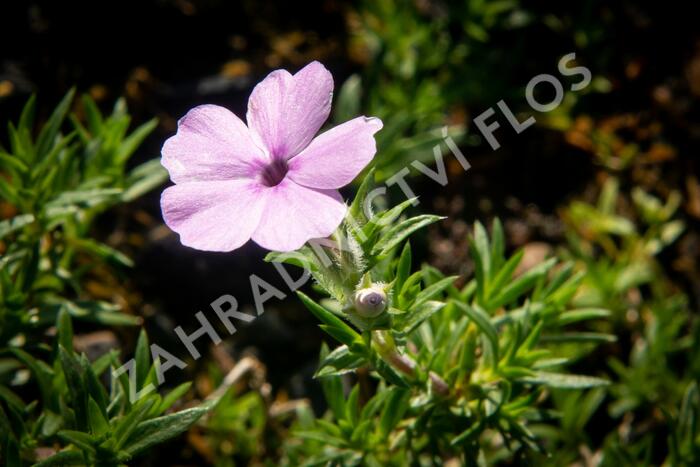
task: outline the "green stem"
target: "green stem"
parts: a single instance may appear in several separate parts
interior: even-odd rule
[[[393,368],[410,378],[410,379],[416,383],[418,363],[409,356],[399,352],[390,334],[385,331],[376,330],[372,331],[374,348],[382,359]],[[429,371],[428,375],[433,391],[442,396],[447,396],[451,393],[447,382],[433,371]]]

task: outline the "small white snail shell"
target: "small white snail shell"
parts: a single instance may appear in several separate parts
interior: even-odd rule
[[[387,298],[386,294],[382,288],[377,286],[373,286],[359,290],[355,293],[354,302],[356,313],[365,318],[374,318],[383,312],[387,305]]]

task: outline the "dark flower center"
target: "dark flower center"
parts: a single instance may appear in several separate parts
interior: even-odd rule
[[[368,303],[371,305],[377,305],[381,303],[382,302],[382,298],[379,294],[375,293],[370,295],[367,298]]]
[[[288,171],[288,165],[285,159],[276,159],[263,168],[261,176],[262,182],[265,186],[273,187],[282,182]]]

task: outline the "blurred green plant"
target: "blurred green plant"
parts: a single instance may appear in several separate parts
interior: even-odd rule
[[[260,394],[252,391],[239,394],[233,391],[228,391],[221,399],[216,409],[206,421],[206,435],[210,445],[214,451],[215,465],[220,466],[229,466],[236,465],[234,458],[250,459],[255,458],[260,458],[264,451],[264,434],[267,424],[267,408]]]
[[[599,409],[604,410],[611,425],[618,423],[619,427],[606,435],[603,447],[592,444],[591,452],[600,451],[601,462],[635,465],[661,459],[665,465],[695,465],[700,449],[695,426],[698,409],[696,382],[700,376],[698,340],[700,333],[697,317],[690,311],[687,297],[679,291],[667,275],[657,256],[680,236],[685,224],[676,214],[681,201],[678,192],[671,192],[664,201],[634,186],[627,192],[621,191],[619,178],[607,177],[596,205],[574,200],[561,214],[568,227],[567,236],[568,246],[563,253],[585,274],[580,292],[572,299],[577,306],[606,308],[612,312],[610,319],[599,324],[601,330],[617,335],[621,342],[607,353],[608,373],[612,382],[607,399],[594,397],[595,404],[583,412],[591,416]],[[563,463],[575,461],[580,444],[591,442],[573,434],[558,439],[557,458]],[[559,397],[557,408],[566,414],[572,404],[577,404],[576,396]]]
[[[476,130],[468,134],[470,118],[504,99],[516,114],[533,111],[525,102],[524,87],[532,76],[552,70],[557,57],[533,52],[552,42],[565,44],[584,61],[596,65],[591,85],[583,93],[608,93],[613,85],[601,74],[611,58],[597,49],[591,54],[589,48],[604,41],[598,9],[608,10],[605,5],[590,2],[567,6],[566,15],[554,14],[550,5],[527,3],[516,0],[413,1],[409,0],[363,0],[357,3],[348,20],[350,31],[349,54],[364,67],[362,72],[352,76],[341,86],[334,111],[334,120],[339,123],[361,114],[379,116],[385,124],[383,130],[376,135],[379,150],[375,159],[376,177],[382,181],[392,176],[415,160],[425,163],[434,162],[436,146],[445,154],[444,132],[463,147],[480,145]],[[581,94],[567,92],[562,104],[553,111],[536,115],[538,125],[559,130],[569,129]],[[596,136],[601,145],[611,143]]]
[[[484,14],[479,17],[475,17],[465,26],[470,33],[456,36],[450,34],[450,28],[457,26],[448,11],[424,11],[414,2],[383,0],[376,2],[362,2],[358,9],[352,47],[367,65],[362,75],[354,75],[342,85],[334,112],[334,119],[339,122],[363,113],[380,117],[384,123],[383,131],[377,134],[378,154],[375,163],[378,179],[385,180],[413,161],[430,162],[434,157],[433,148],[439,146],[444,138],[442,127],[448,127],[448,135],[456,141],[464,140],[466,129],[464,119],[451,119],[447,112],[455,110],[454,106],[477,91],[471,86],[477,84],[477,79],[464,80],[465,61],[474,42],[483,39],[487,27],[492,27],[501,14],[514,8],[514,3],[500,1],[498,6],[474,5],[473,10]]]

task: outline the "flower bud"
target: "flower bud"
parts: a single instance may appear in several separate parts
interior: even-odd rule
[[[387,297],[385,292],[382,287],[376,286],[371,286],[371,287],[360,289],[355,294],[354,301],[355,309],[358,315],[365,318],[374,318],[383,312],[387,305]]]

